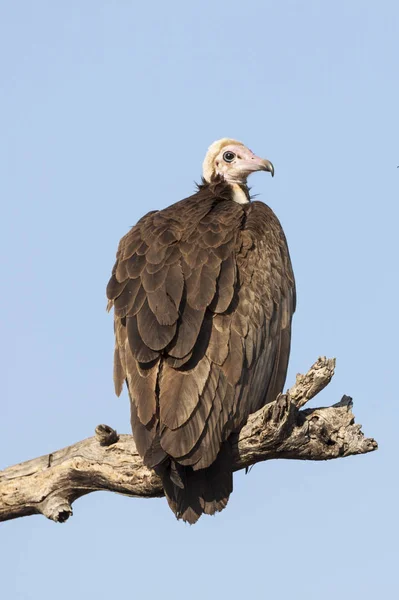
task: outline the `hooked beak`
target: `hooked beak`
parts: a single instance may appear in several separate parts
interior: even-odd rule
[[[252,170],[256,171],[260,170],[270,172],[272,177],[274,177],[274,167],[271,161],[254,156],[252,161],[255,168]]]
[[[263,166],[264,167],[260,170],[264,170],[270,172],[272,177],[274,177],[274,167],[270,160],[264,159],[260,159]]]
[[[254,172],[261,171],[267,171],[271,173],[272,177],[274,176],[274,167],[272,163],[267,159],[263,159],[251,153],[251,157],[247,157],[239,162],[239,170],[247,176]]]

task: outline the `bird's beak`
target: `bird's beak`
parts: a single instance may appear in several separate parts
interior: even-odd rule
[[[266,171],[270,172],[273,177],[274,175],[274,166],[269,160],[261,158],[252,153],[247,157],[240,161],[239,165],[240,171],[248,176],[252,173],[259,171]]]
[[[274,167],[273,165],[269,160],[260,158],[256,156],[253,157],[254,167],[255,165],[258,167],[253,170],[261,170],[270,172],[272,177],[274,177]]]

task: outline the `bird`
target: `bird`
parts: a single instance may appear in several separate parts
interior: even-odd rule
[[[295,281],[286,238],[279,220],[268,205],[251,197],[247,182],[248,175],[257,171],[265,171],[274,176],[273,163],[257,156],[240,141],[224,138],[211,144],[204,159],[202,179],[194,194],[163,209],[149,212],[139,220],[120,241],[112,274],[107,286],[108,310],[114,309],[115,350],[113,374],[116,394],[120,395],[126,381],[131,407],[131,426],[137,450],[145,465],[159,474],[169,506],[177,518],[193,525],[203,513],[213,515],[225,508],[233,488],[232,440],[241,430],[250,415],[278,397],[284,387],[290,351],[292,319],[296,303]]]

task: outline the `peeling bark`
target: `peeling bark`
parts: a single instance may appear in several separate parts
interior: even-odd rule
[[[106,490],[134,497],[162,497],[163,491],[160,480],[155,473],[144,466],[138,453],[131,435],[120,435],[108,425],[98,425],[94,436],[55,452],[8,468],[0,473],[0,521],[36,514],[42,514],[53,521],[64,522],[72,515],[72,503],[78,498],[95,491]],[[359,425],[355,424],[351,398],[344,395],[341,401],[331,407],[299,410],[329,383],[334,373],[335,359],[320,358],[305,375],[298,375],[292,388],[251,416],[243,429],[233,440],[234,470],[246,468],[258,462],[278,458],[302,460],[325,460],[370,452],[377,449],[377,442],[372,438],[365,438]]]

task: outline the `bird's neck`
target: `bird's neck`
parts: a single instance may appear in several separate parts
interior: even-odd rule
[[[221,175],[216,175],[209,181],[202,179],[202,185],[198,186],[199,191],[207,189],[215,196],[221,199],[231,200],[241,205],[248,205],[250,202],[250,197],[249,190],[246,183],[232,182],[228,182]]]
[[[250,203],[250,199],[249,192],[248,188],[246,184],[232,183],[230,185],[232,192],[232,200],[238,204],[242,205]]]

